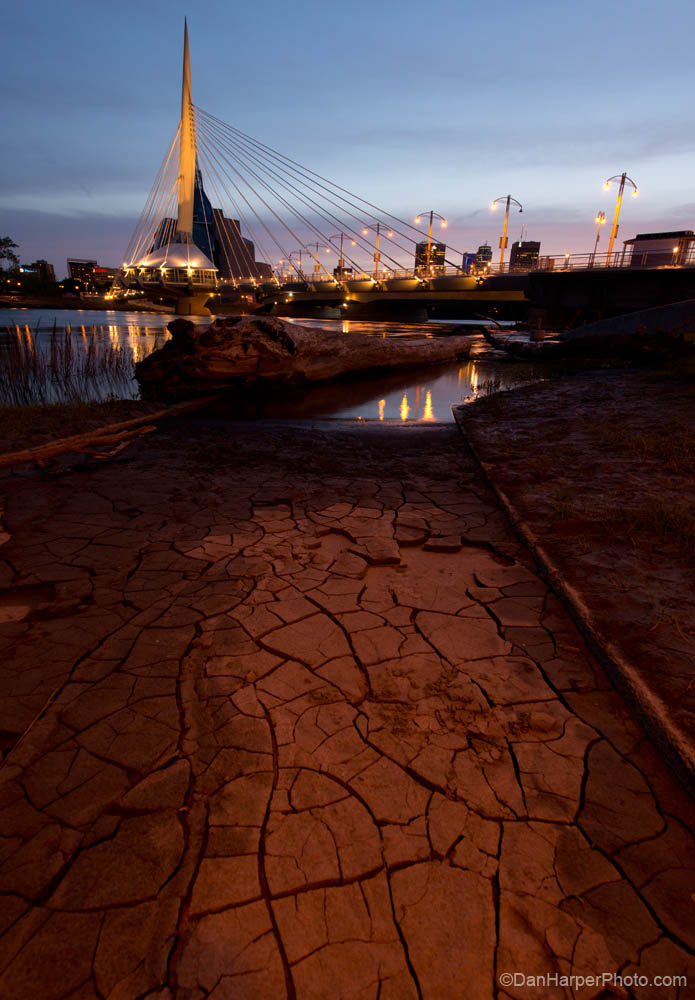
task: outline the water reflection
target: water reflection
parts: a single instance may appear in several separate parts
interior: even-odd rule
[[[423,421],[436,421],[436,418],[433,412],[432,405],[432,397],[431,390],[427,390],[425,405],[422,418]]]
[[[446,322],[388,322],[326,318],[310,319],[283,317],[288,322],[297,325],[339,333],[358,333],[381,337],[424,337],[429,338],[454,332],[468,332],[467,328],[479,328],[481,324],[476,320],[466,320]]]
[[[500,364],[480,336],[474,348],[473,359],[465,364],[455,362],[403,370],[387,375],[352,378],[304,389],[282,390],[276,387],[243,395],[224,405],[246,415],[299,418],[313,417],[387,421],[405,423],[451,421],[451,406],[485,393],[513,387],[527,381],[530,375],[521,376],[515,366]],[[131,353],[134,363],[140,360],[170,337],[166,325],[174,316],[162,314],[66,312],[56,322],[56,332],[72,331],[72,343],[85,353],[94,341],[106,347],[121,348]],[[314,328],[384,337],[429,337],[467,331],[479,324],[471,321],[455,323],[387,323],[334,319],[290,320]],[[0,314],[0,342],[3,327],[13,330],[29,345],[34,341],[48,348],[53,330],[53,315],[40,310],[3,310]],[[123,392],[111,385],[108,391],[128,398],[138,393],[136,383],[126,380]]]
[[[358,379],[345,379],[308,388],[267,388],[264,393],[257,390],[245,394],[237,393],[224,401],[217,409],[219,415],[300,419],[346,419],[364,421],[397,422],[401,424],[451,422],[451,407],[486,393],[514,387],[530,380],[529,372],[517,375],[514,366],[501,365],[493,360],[482,358],[463,365],[450,363],[376,376],[363,376]]]
[[[451,418],[450,406],[478,397],[482,394],[519,385],[527,379],[515,374],[512,366],[501,366],[483,355],[463,365],[459,362],[433,365],[374,378],[361,379],[357,382],[347,380],[328,387],[315,388],[307,398],[300,401],[303,415],[317,415],[353,419],[408,422],[448,422]]]

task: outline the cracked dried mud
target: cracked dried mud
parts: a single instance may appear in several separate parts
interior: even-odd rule
[[[5,478],[0,555],[0,732],[4,756],[0,806],[0,997],[16,1000],[118,998],[279,1000],[480,1000],[530,997],[534,991],[498,983],[501,971],[691,975],[692,987],[572,990],[550,986],[537,997],[693,997],[695,807],[651,745],[509,527],[455,426],[394,427],[227,422],[191,417],[170,422],[111,464]]]

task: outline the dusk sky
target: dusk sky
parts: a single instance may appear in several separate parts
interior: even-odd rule
[[[179,118],[183,22],[188,16],[194,101],[198,106],[405,220],[432,208],[449,219],[448,243],[469,251],[487,240],[496,250],[501,218],[489,211],[490,200],[510,193],[524,205],[524,214],[511,216],[509,237],[542,240],[542,253],[586,252],[593,248],[597,210],[612,218],[617,188],[603,191],[603,180],[626,169],[639,187],[639,197],[623,203],[619,242],[643,231],[695,228],[695,131],[693,121],[695,8],[684,0],[623,4],[499,1],[495,4],[398,0],[311,3],[147,2],[5,4],[0,20],[3,60],[3,154],[0,160],[0,233],[17,241],[23,262],[46,257],[63,277],[68,256],[95,258],[103,265],[118,266]],[[608,226],[604,228],[599,249],[607,249]]]

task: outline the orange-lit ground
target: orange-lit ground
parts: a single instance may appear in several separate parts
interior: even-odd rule
[[[345,998],[384,1000],[571,996],[564,987],[505,987],[502,973],[692,975],[693,807],[515,538],[454,425],[298,425],[189,418],[172,421],[109,464],[53,476],[6,476],[0,568],[5,605],[20,586],[23,602],[1,627],[0,724],[7,753],[2,771],[0,995],[15,998]],[[611,995],[652,1000],[655,991],[615,989]],[[659,999],[687,996],[663,987]]]

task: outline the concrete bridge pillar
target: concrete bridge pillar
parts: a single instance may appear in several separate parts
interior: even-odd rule
[[[210,300],[210,291],[184,296],[177,297],[175,311],[178,316],[212,316],[211,310],[207,308],[206,303]]]

